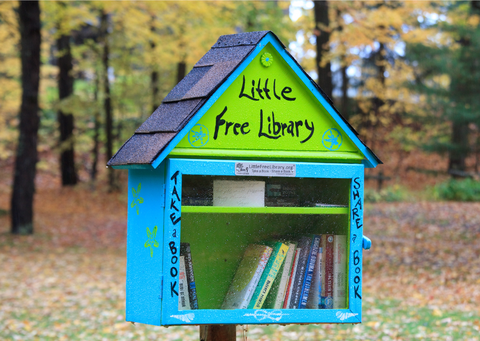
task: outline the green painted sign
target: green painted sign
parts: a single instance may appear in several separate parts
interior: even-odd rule
[[[331,159],[335,157],[359,161],[364,157],[345,133],[271,44],[267,44],[263,49],[212,106],[174,149],[172,155],[184,153],[205,154],[209,151],[217,155],[221,149],[225,155],[238,155],[240,150],[248,153],[253,151],[304,152],[314,152],[326,155],[331,152]]]

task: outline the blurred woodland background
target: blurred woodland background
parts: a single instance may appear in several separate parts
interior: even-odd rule
[[[0,265],[0,338],[9,340],[144,339],[199,339],[196,330],[189,328],[163,329],[123,324],[126,215],[126,172],[104,168],[107,161],[221,35],[248,31],[271,30],[279,37],[300,64],[320,86],[385,164],[367,172],[366,234],[373,239],[373,250],[365,256],[365,323],[360,326],[304,326],[255,328],[249,332],[256,339],[377,339],[480,340],[480,318],[480,246],[474,242],[480,236],[479,203],[441,202],[437,200],[480,201],[480,2],[474,1],[369,1],[22,1],[0,1]]]
[[[11,204],[14,233],[31,233],[33,214],[31,210],[36,170],[57,174],[61,186],[73,186],[80,182],[95,185],[106,162],[139,125],[158,107],[162,99],[189,71],[220,35],[246,31],[271,30],[286,44],[302,66],[315,79],[341,112],[359,132],[361,137],[384,161],[386,166],[380,168],[381,174],[369,173],[367,178],[376,179],[380,188],[385,181],[417,188],[427,183],[414,174],[477,178],[480,165],[480,89],[478,59],[480,52],[480,3],[475,1],[410,1],[406,2],[378,1],[241,1],[129,2],[75,1],[15,2],[0,3],[1,61],[0,78],[1,118],[0,161],[5,168],[15,169]],[[110,169],[106,177],[109,191],[119,190],[121,172]]]

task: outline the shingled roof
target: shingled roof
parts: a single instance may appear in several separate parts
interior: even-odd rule
[[[271,34],[281,43],[271,31],[260,31],[221,36],[208,52],[197,62],[189,74],[180,82],[171,91],[164,99],[161,104],[152,114],[134,133],[108,162],[107,166],[151,165],[161,153],[201,108],[205,103],[245,59],[250,55],[257,45],[267,34]],[[331,100],[315,82],[305,73],[308,78],[356,136],[358,134],[350,124],[336,111]],[[365,146],[373,156],[378,164],[382,162]]]

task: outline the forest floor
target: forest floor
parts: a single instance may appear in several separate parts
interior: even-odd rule
[[[0,340],[198,340],[198,327],[175,327],[165,328],[125,322],[125,293],[126,189],[119,194],[112,194],[102,190],[92,191],[85,183],[73,188],[59,188],[57,177],[42,172],[37,178],[37,192],[35,202],[35,234],[30,236],[13,236],[9,234],[10,221],[7,210],[9,206],[10,175],[0,177]],[[363,309],[363,323],[356,325],[329,325],[251,326],[244,334],[250,340],[480,340],[480,209],[480,203],[424,202],[366,204],[364,232],[372,241],[372,249],[364,252]],[[238,327],[238,338],[242,339],[244,332]]]

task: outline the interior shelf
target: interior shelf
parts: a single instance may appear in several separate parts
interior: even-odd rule
[[[229,213],[252,214],[348,214],[348,207],[342,206],[308,207],[234,207],[212,206],[182,206],[182,212],[187,213]]]

